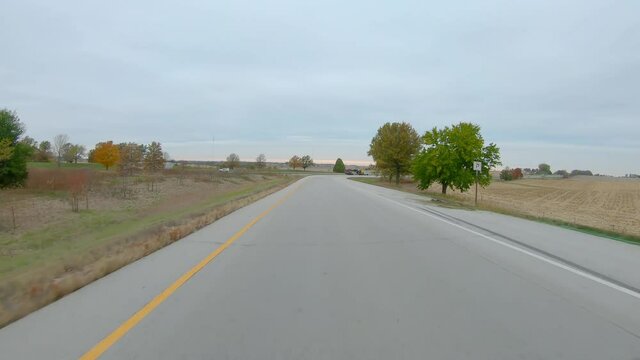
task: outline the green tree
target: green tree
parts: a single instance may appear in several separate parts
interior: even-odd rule
[[[541,163],[538,167],[538,174],[543,175],[551,175],[552,173],[550,165],[545,163]]]
[[[312,158],[308,155],[304,155],[300,160],[302,169],[306,171],[306,168],[310,167],[315,165]]]
[[[142,148],[139,144],[135,143],[121,143],[117,145],[119,152],[119,169],[122,174],[126,176],[130,176],[142,170],[143,166],[143,155]]]
[[[147,145],[146,150],[144,153],[144,166],[145,170],[153,172],[157,172],[163,170],[165,161],[164,154],[162,150],[161,144],[158,142],[152,142],[148,147]]]
[[[14,151],[14,147],[12,146],[12,142],[11,140],[7,138],[8,139],[0,139],[0,161],[6,161],[12,158]]]
[[[411,163],[415,155],[419,152],[421,144],[419,135],[409,123],[396,123],[387,123],[380,127],[371,142],[368,155],[372,156],[377,168],[381,170],[384,174],[395,175],[396,184],[399,184],[400,176],[409,173],[411,169]]]
[[[86,149],[83,145],[67,143],[63,147],[63,152],[62,156],[65,161],[69,163],[75,163],[83,157],[86,153]]]
[[[74,162],[76,163],[86,155],[87,151],[86,147],[83,145],[77,144],[73,146],[74,148],[74,155],[75,153]]]
[[[343,160],[340,158],[338,158],[335,163],[333,168],[333,172],[338,173],[344,173],[345,171],[345,166]]]
[[[226,167],[227,167],[232,170],[240,165],[240,159],[238,155],[234,153],[231,153],[226,159]]]
[[[65,150],[65,148],[69,142],[69,136],[65,134],[59,134],[54,137],[53,142],[53,151],[56,157],[58,167],[60,167],[63,157]]]
[[[74,156],[71,152],[72,143],[66,143],[62,146],[61,151],[61,159],[66,162],[71,163],[73,162],[73,158]]]
[[[475,181],[477,175],[473,169],[474,160],[482,162],[482,169],[478,177],[478,183],[482,186],[488,185],[492,179],[490,169],[501,164],[498,146],[492,143],[486,146],[480,132],[480,127],[474,124],[462,122],[451,127],[446,127],[440,130],[434,127],[431,131],[427,131],[423,137],[425,147],[415,159],[413,163],[413,170],[414,178],[419,181],[418,188],[425,189],[435,182],[441,183],[442,193],[446,194],[447,188],[458,189],[466,192]]]
[[[31,145],[20,142],[20,137],[24,132],[24,126],[15,112],[4,109],[0,109],[0,188],[19,186],[23,185],[28,175],[27,168],[27,162],[33,151]]]
[[[33,156],[34,161],[43,162],[49,162],[53,156],[53,154],[51,151],[51,144],[50,142],[45,140],[40,143],[34,157]]]
[[[20,142],[30,147],[32,155],[29,160],[32,161],[36,161],[38,150],[38,142],[34,139],[28,136],[25,136]]]

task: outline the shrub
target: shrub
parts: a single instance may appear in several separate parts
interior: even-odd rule
[[[500,173],[500,179],[506,181],[514,180],[513,179],[513,174],[511,169],[507,168],[504,168]]]
[[[583,175],[586,176],[593,176],[593,173],[589,170],[574,170],[571,172],[571,176]]]

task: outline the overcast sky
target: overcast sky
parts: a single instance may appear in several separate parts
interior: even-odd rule
[[[553,169],[586,169],[609,174],[640,173],[640,1],[390,1],[174,1],[58,1],[2,0],[0,15],[0,106],[16,110],[27,127],[27,134],[40,141],[64,132],[75,142],[91,147],[100,140],[158,142],[176,159],[220,159],[234,151],[247,161],[264,152],[269,160],[286,159],[295,154],[309,154],[318,160],[370,161],[365,152],[378,127],[388,121],[409,121],[419,132],[465,120],[481,125],[484,138],[499,145],[505,166],[535,167],[539,162],[549,162]]]

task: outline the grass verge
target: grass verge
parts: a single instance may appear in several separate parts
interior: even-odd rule
[[[26,234],[20,240],[23,252],[11,254],[0,254],[0,327],[18,319],[89,283],[188,235],[242,207],[250,204],[291,184],[298,177],[281,177],[260,183],[248,185],[230,192],[200,200],[184,207],[146,215],[129,210],[102,212],[85,211],[71,222],[52,226],[43,230]],[[0,236],[0,246],[9,240]]]
[[[548,224],[562,227],[568,229],[623,242],[636,245],[640,245],[640,237],[592,227],[568,222],[552,218],[546,217],[535,216],[506,208],[481,204],[476,207],[461,202],[445,194],[422,191],[416,187],[410,189],[387,182],[379,178],[358,178],[354,177],[349,179],[355,181],[419,195],[428,197],[434,200],[434,205],[450,208],[455,208],[471,210],[484,210]]]

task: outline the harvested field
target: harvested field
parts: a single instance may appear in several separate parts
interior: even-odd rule
[[[484,207],[493,207],[505,209],[532,216],[554,219],[573,224],[586,226],[613,232],[629,235],[640,236],[640,181],[636,179],[622,179],[602,177],[589,177],[585,176],[565,179],[544,180],[540,179],[532,180],[526,179],[508,182],[495,182],[485,189],[479,189],[479,200]],[[469,203],[473,200],[474,193],[461,194],[453,191],[452,195]]]
[[[520,215],[556,220],[570,224],[588,227],[619,234],[640,237],[640,179],[585,176],[578,176],[565,179],[525,179],[513,181],[495,181],[485,189],[480,188],[478,199],[481,208]],[[467,194],[449,190],[446,197],[460,202],[466,205],[473,205],[474,193],[473,187]],[[406,182],[400,185],[405,191],[418,192],[413,182]],[[439,196],[441,190],[438,183],[426,190],[428,194]]]

